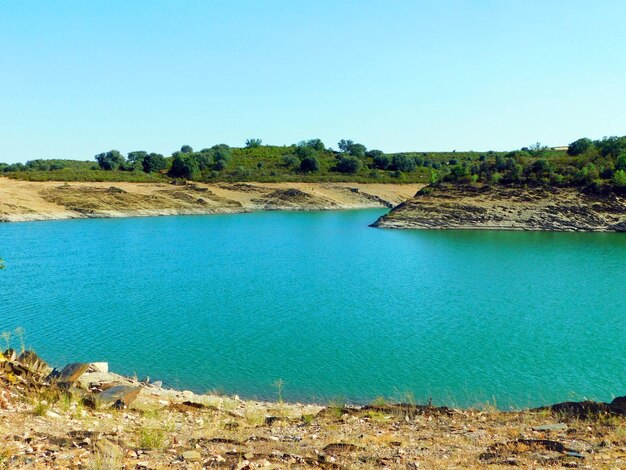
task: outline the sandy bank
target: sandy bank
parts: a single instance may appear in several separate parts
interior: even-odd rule
[[[326,183],[222,183],[210,184],[194,183],[180,186],[166,183],[58,182],[35,182],[21,181],[0,177],[0,221],[26,221],[79,218],[147,216],[246,212],[265,210],[329,210],[392,207],[411,197],[422,186],[415,184],[399,185],[391,184]]]

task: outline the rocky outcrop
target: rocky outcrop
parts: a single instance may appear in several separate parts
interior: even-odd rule
[[[540,187],[526,188],[522,187],[441,185],[424,187],[412,198],[398,206],[371,225],[375,227],[406,229],[454,229],[564,231],[588,231],[621,232],[626,231],[626,198],[615,194],[592,194],[583,192],[575,188],[548,188]]]

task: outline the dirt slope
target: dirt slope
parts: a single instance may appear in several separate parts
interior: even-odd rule
[[[231,183],[175,185],[171,184],[94,182],[76,183],[18,181],[0,177],[0,221],[18,221],[97,217],[112,217],[241,212],[264,210],[327,210],[394,206],[412,196],[422,186],[414,184],[406,185],[339,183]]]

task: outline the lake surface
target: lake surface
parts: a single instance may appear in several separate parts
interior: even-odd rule
[[[276,398],[275,381],[283,379],[285,400],[322,401],[339,398],[363,403],[380,396],[467,407],[490,401],[505,409],[583,398],[607,400],[626,393],[626,240],[625,234],[456,231],[397,231],[368,228],[383,210],[295,213],[266,212],[252,214],[37,222],[0,225],[0,253],[8,267],[0,273],[0,332],[24,327],[27,343],[55,366],[76,361],[108,361],[112,370],[163,381],[168,385],[201,392],[215,389],[247,398]]]

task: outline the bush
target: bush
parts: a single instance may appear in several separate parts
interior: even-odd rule
[[[167,162],[163,155],[155,153],[150,153],[143,158],[142,165],[144,172],[149,173],[158,171],[163,170],[167,167]]]
[[[307,173],[312,172],[320,172],[320,165],[318,159],[314,156],[309,156],[302,159],[300,165],[300,171]]]
[[[336,166],[336,170],[342,173],[358,173],[363,165],[362,161],[358,158],[354,156],[345,156],[341,158]]]
[[[385,153],[380,150],[374,149],[366,152],[366,155],[367,157],[375,159],[376,157],[384,155],[384,154]]]
[[[300,167],[300,163],[301,163],[300,159],[294,155],[290,154],[289,154],[282,156],[282,162],[285,167],[292,169],[297,169]]]
[[[213,157],[215,161],[222,161],[227,162],[231,159],[232,155],[232,149],[228,145],[224,144],[217,144],[210,148],[213,152]]]
[[[196,159],[190,155],[182,153],[176,153],[172,162],[172,166],[168,174],[175,178],[185,178],[191,180],[197,177],[200,171]]]
[[[567,154],[571,156],[577,156],[582,154],[586,152],[593,147],[593,143],[590,139],[586,138],[581,138],[571,143],[568,147]]]
[[[381,153],[381,154],[377,155],[373,157],[373,163],[375,168],[379,169],[384,170],[388,169],[391,164],[391,160],[390,157]]]
[[[214,171],[218,171],[216,172],[222,171],[227,168],[227,164],[226,160],[219,159],[221,160],[217,160],[213,166]]]
[[[614,173],[612,180],[615,185],[616,186],[622,188],[626,188],[626,170],[619,170]]]
[[[97,162],[101,169],[108,171],[116,170],[122,165],[126,163],[126,161],[119,151],[115,150],[110,150],[109,152],[101,153],[95,156]]]
[[[416,165],[415,160],[411,157],[404,155],[394,155],[392,159],[391,165],[391,169],[402,172],[411,172],[416,169]]]
[[[311,139],[306,141],[302,141],[297,145],[299,146],[312,148],[318,152],[321,152],[325,150],[325,144],[321,141],[322,140],[317,138],[315,139]]]
[[[306,159],[307,158],[316,158],[318,154],[318,153],[314,148],[304,145],[306,146],[298,146],[295,148],[295,152],[296,156],[302,160]]]

